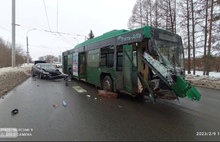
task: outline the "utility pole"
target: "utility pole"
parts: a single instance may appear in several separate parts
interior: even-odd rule
[[[15,0],[12,0],[12,67],[15,67],[15,61],[16,63],[15,54]]]
[[[29,66],[29,54],[28,41],[28,33],[33,30],[36,30],[36,28],[32,28],[34,29],[29,29],[31,30],[27,31],[26,36],[27,50],[27,63]]]

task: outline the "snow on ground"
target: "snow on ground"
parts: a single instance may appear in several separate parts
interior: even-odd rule
[[[34,64],[28,64],[30,65],[24,64],[23,65],[14,67],[8,67],[0,68],[0,75],[11,72],[15,72],[24,71],[30,70],[33,65]]]
[[[209,76],[203,75],[203,71],[196,71],[196,73],[195,73],[196,75],[189,74],[188,75],[186,71],[186,78],[184,78],[195,86],[208,87],[206,88],[220,89],[220,72],[211,72],[210,71]],[[192,71],[191,73],[193,73]]]
[[[32,64],[26,65],[28,64],[24,64],[24,65],[16,67],[10,67],[0,68],[0,97],[15,87],[19,84],[26,80],[27,78],[31,76],[31,70]]]

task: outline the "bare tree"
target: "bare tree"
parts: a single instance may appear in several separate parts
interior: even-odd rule
[[[195,26],[194,11],[194,0],[191,0],[191,12],[192,16],[191,14],[192,18],[191,16],[192,20],[192,41],[193,55],[193,73],[195,76],[195,67],[196,69],[195,60]]]
[[[204,56],[203,57],[205,65],[204,64],[203,75],[207,74],[206,73],[207,63],[206,51],[207,41],[207,34],[208,30],[207,32],[208,18],[208,0],[206,0],[206,4],[205,9],[206,7],[205,20],[205,28],[203,29],[205,29],[204,44]]]
[[[143,23],[143,16],[142,18],[143,14],[143,9],[142,4],[143,6],[142,0],[137,0],[133,8],[132,12],[132,16],[129,18],[128,23],[128,28],[131,29],[142,27]]]
[[[58,62],[58,57],[56,57],[52,55],[44,55],[46,56],[42,56],[38,58],[40,60],[48,62],[46,63]]]
[[[166,28],[164,29],[169,30],[175,33],[176,32],[175,28],[176,30],[176,8],[175,10],[176,6],[176,0],[163,0],[162,2],[160,1],[159,7],[160,11],[160,15],[163,20],[164,22],[165,20],[165,25],[161,25],[163,29],[164,28]]]
[[[191,74],[190,69],[191,69],[190,65],[191,55],[190,46],[191,48],[190,43],[190,11],[189,4],[189,0],[185,1],[187,2],[187,29],[188,43],[188,74]]]
[[[0,40],[0,68],[3,67],[7,67],[11,66],[11,43],[7,42],[5,42],[1,37]],[[23,48],[19,45],[16,45],[16,65],[20,65],[24,63],[25,61],[25,57]]]
[[[153,3],[153,7],[152,10],[153,8],[152,13],[152,25],[156,27],[160,27],[159,18],[160,18],[159,13],[159,6],[157,5],[159,5],[157,0],[156,0],[154,4]]]
[[[88,36],[88,39],[93,39],[95,37],[92,30],[90,30],[90,32]]]
[[[212,28],[213,14],[213,9],[214,7],[213,6],[214,0],[211,0],[211,4],[210,17],[210,23],[209,32],[208,47],[208,53],[207,58],[208,56],[207,61],[207,68],[206,75],[209,75],[210,68],[210,64],[208,63],[210,63],[210,59],[211,53],[210,54],[211,50],[211,46],[212,34]]]

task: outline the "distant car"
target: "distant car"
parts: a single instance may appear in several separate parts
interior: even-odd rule
[[[67,75],[62,73],[51,64],[49,63],[38,63],[33,66],[32,67],[32,76],[37,76],[41,79],[44,78],[51,79],[55,79],[66,78],[69,76]]]
[[[46,61],[39,60],[35,60],[37,61],[34,61],[34,65],[38,63],[46,63]]]
[[[54,65],[54,67],[58,68],[62,68],[62,63],[58,62],[56,62],[52,65]]]

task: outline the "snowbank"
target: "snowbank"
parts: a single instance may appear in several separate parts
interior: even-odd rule
[[[205,87],[210,88],[216,89],[220,89],[220,73],[214,72],[210,72],[210,75],[208,76],[201,75],[204,73],[201,71],[196,71],[196,75],[186,74],[186,78],[184,78],[195,86]]]
[[[4,95],[5,93],[9,91],[15,87],[19,84],[26,80],[27,78],[31,76],[31,70],[32,64],[26,65],[28,64],[24,64],[24,65],[17,67],[12,67],[0,68],[0,96]]]

